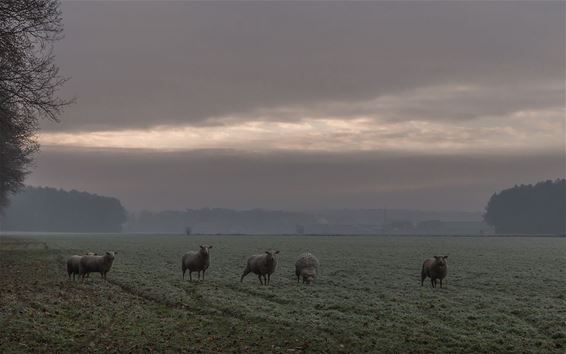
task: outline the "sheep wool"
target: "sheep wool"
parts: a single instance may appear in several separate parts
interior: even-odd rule
[[[320,265],[317,257],[312,254],[308,252],[300,255],[298,259],[295,264],[295,274],[297,277],[297,282],[299,282],[302,276],[303,283],[310,284],[314,281],[317,276],[319,267]]]
[[[277,263],[276,255],[279,254],[279,250],[269,250],[262,254],[254,255],[248,258],[247,262],[246,267],[241,277],[241,283],[244,277],[251,272],[258,275],[258,279],[262,285],[270,285],[270,276],[274,273]]]

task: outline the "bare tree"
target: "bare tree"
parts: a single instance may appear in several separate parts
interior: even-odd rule
[[[59,68],[54,64],[53,43],[62,37],[62,21],[59,0],[1,0],[0,5],[0,210],[7,204],[8,194],[21,188],[34,154],[38,148],[35,134],[39,127],[39,120],[43,118],[57,121],[62,107],[71,101],[59,98],[56,94],[58,89],[62,86],[66,79],[59,75]]]

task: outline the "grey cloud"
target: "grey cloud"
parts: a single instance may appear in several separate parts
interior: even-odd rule
[[[209,124],[230,124],[239,119],[243,120],[256,119],[278,121],[298,121],[304,118],[334,118],[343,119],[364,117],[390,121],[404,121],[409,120],[453,122],[457,123],[483,117],[504,117],[522,111],[535,111],[546,110],[563,111],[566,105],[566,100],[564,83],[549,83],[541,87],[533,83],[529,86],[510,88],[505,86],[491,87],[465,87],[447,86],[425,87],[383,96],[368,101],[350,102],[328,102],[305,105],[292,105],[275,109],[261,109],[236,117],[232,116],[224,119],[209,120]]]
[[[485,154],[436,155],[389,153],[248,153],[226,150],[209,150],[186,152],[152,152],[137,150],[96,150],[78,149],[72,150],[45,148],[41,153],[35,170],[28,180],[30,184],[79,189],[119,197],[130,209],[177,209],[207,207],[253,208],[257,207],[291,209],[324,208],[358,208],[393,207],[432,210],[481,210],[492,193],[515,184],[530,183],[545,179],[564,178],[565,164],[563,153]]]
[[[207,124],[211,118],[234,114],[244,116],[257,110],[297,105],[338,102],[362,103],[385,95],[394,95],[419,88],[442,85],[474,85],[487,88],[500,87],[501,99],[493,98],[494,112],[505,112],[528,98],[520,92],[534,83],[544,87],[565,76],[565,2],[421,2],[356,2],[352,3],[242,2],[235,3],[167,2],[63,2],[66,37],[56,48],[59,63],[64,73],[72,77],[63,94],[78,97],[78,102],[67,110],[60,125],[44,124],[45,129],[56,130],[114,129],[132,127],[146,127],[159,124]],[[475,105],[455,107],[444,112],[448,118],[459,114],[474,116]],[[533,106],[560,105],[564,101],[554,95],[532,102]],[[419,116],[437,114],[409,105],[405,114]]]

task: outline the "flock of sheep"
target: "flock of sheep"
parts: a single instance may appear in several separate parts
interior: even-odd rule
[[[67,272],[70,280],[77,276],[82,279],[88,277],[90,273],[100,273],[102,278],[106,279],[106,275],[110,270],[117,252],[106,252],[103,256],[95,253],[88,253],[82,256],[78,255],[71,256],[67,262]],[[246,266],[240,279],[241,283],[250,272],[257,275],[261,285],[269,285],[271,276],[275,271],[277,263],[276,255],[280,254],[278,250],[268,250],[262,254],[254,255],[248,258]],[[210,255],[209,251],[214,246],[206,245],[200,245],[200,250],[187,252],[182,258],[181,265],[183,280],[187,271],[192,282],[192,272],[197,272],[199,281],[202,273],[202,277],[204,281],[205,273],[210,265]],[[441,288],[443,287],[443,280],[447,275],[447,256],[434,256],[434,258],[426,259],[423,263],[421,273],[421,287],[427,277],[431,279],[431,284],[434,289],[439,279]],[[295,264],[295,273],[298,283],[302,277],[303,283],[310,284],[316,279],[320,264],[316,256],[308,252],[300,255]]]

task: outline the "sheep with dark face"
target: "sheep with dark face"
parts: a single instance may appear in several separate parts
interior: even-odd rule
[[[82,257],[83,256],[77,255],[72,255],[67,261],[67,271],[69,278],[75,280],[75,276],[79,276],[79,271],[80,261]]]
[[[247,260],[247,264],[245,269],[241,277],[241,283],[244,277],[251,272],[258,275],[258,279],[262,285],[270,285],[270,277],[274,272],[277,264],[277,260],[275,255],[279,254],[279,251],[269,250],[264,252],[266,254],[253,255]]]
[[[297,277],[297,282],[299,282],[301,276],[303,280],[303,283],[310,284],[313,282],[317,275],[319,266],[319,262],[317,258],[312,254],[307,252],[307,253],[302,254],[296,262],[295,267],[295,273]]]
[[[198,278],[200,281],[200,274],[202,270],[202,279],[204,280],[205,276],[205,272],[208,268],[210,264],[210,257],[209,250],[213,248],[213,246],[207,245],[200,245],[199,251],[191,251],[186,253],[182,258],[182,266],[183,280],[187,269],[189,272],[189,278],[192,282],[192,272],[197,271],[198,273]]]
[[[432,287],[435,288],[437,279],[441,280],[440,281],[440,287],[441,289],[443,284],[443,280],[447,275],[447,256],[434,256],[434,258],[426,259],[423,263],[421,274],[421,287],[424,283],[424,280],[429,276],[431,280]]]
[[[83,280],[89,273],[95,272],[99,272],[104,280],[107,274],[111,268],[117,252],[110,251],[101,256],[95,255],[86,255],[81,257],[79,264],[79,274]]]

